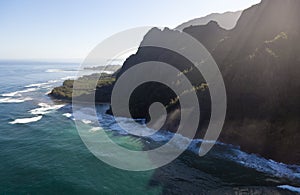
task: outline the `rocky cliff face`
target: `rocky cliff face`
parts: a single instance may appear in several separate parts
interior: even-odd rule
[[[300,137],[299,127],[300,105],[300,81],[299,76],[300,70],[300,66],[298,54],[300,51],[297,43],[300,39],[300,29],[297,20],[300,16],[299,11],[300,2],[295,0],[276,1],[264,0],[258,5],[252,7],[244,11],[236,27],[227,34],[228,38],[221,44],[212,53],[219,65],[225,81],[228,95],[228,118],[225,124],[221,140],[239,145],[246,151],[258,153],[268,158],[291,163],[300,163],[300,150],[297,146],[297,141]]]
[[[243,12],[234,29],[230,30],[224,30],[215,21],[203,26],[191,26],[183,30],[197,39],[205,46],[215,59],[222,73],[226,87],[228,99],[227,117],[220,140],[229,143],[241,146],[243,150],[253,153],[261,154],[265,157],[288,163],[300,164],[300,148],[297,143],[300,138],[300,124],[299,120],[300,114],[300,48],[299,44],[300,36],[300,24],[298,20],[300,16],[300,0],[264,0],[259,4],[251,7]],[[205,127],[210,116],[210,104],[209,91],[205,86],[205,80],[193,69],[193,65],[185,59],[167,50],[157,48],[141,47],[136,54],[127,59],[117,77],[129,68],[144,61],[159,61],[171,64],[185,74],[191,81],[194,86],[203,86],[198,88],[197,93],[201,107],[201,121],[199,125],[198,138],[203,135]],[[134,117],[148,117],[148,109],[150,104],[155,101],[160,101],[167,107],[169,113],[165,128],[176,131],[180,114],[180,103],[175,101],[176,95],[167,87],[157,83],[148,83],[135,91],[130,100],[130,107]],[[167,29],[162,30],[152,29],[145,37],[144,41],[150,41],[159,37],[167,37],[163,41],[176,41],[176,37],[180,36],[180,32]]]

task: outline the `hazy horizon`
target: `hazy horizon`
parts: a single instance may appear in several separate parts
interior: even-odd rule
[[[240,1],[230,0],[225,3],[219,0],[208,1],[200,1],[180,2],[174,3],[173,1],[155,2],[148,3],[135,1],[107,3],[102,1],[72,2],[64,1],[45,1],[41,2],[34,0],[26,1],[0,1],[0,14],[3,20],[0,20],[0,24],[2,28],[0,39],[1,43],[0,50],[0,61],[27,61],[72,62],[80,63],[93,48],[104,39],[118,32],[131,28],[141,26],[154,26],[174,28],[178,25],[189,20],[205,16],[212,13],[223,13],[229,11],[233,11],[242,10],[260,2],[260,0],[254,0]]]

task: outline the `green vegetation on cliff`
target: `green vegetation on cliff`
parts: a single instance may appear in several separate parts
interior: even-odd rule
[[[76,95],[76,97],[80,96],[89,95],[93,93],[94,91],[96,94],[96,101],[103,102],[109,102],[110,100],[110,94],[112,89],[115,82],[115,78],[113,75],[107,74],[103,74],[105,73],[100,74],[96,73],[98,74],[94,74],[86,76],[81,77],[76,80],[76,94],[73,94],[73,90],[74,80],[66,80],[64,81],[62,86],[54,88],[49,95],[52,97],[69,101],[71,100],[73,95]],[[96,87],[95,88],[95,83],[97,83]],[[93,89],[94,90],[89,90],[89,89]]]

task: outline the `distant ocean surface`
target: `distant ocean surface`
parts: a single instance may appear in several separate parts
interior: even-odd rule
[[[227,192],[232,193],[236,190],[260,190],[267,193],[288,193],[299,192],[300,180],[300,166],[287,165],[242,152],[238,147],[218,143],[210,153],[204,157],[200,158],[195,153],[201,140],[194,140],[188,150],[172,163],[156,170],[143,172],[132,172],[116,169],[102,162],[92,155],[80,138],[76,129],[70,104],[52,101],[47,95],[52,88],[61,85],[64,80],[75,77],[78,65],[66,64],[23,64],[18,65],[12,64],[0,64],[0,194],[153,194],[172,193],[199,194],[207,192],[216,193]],[[109,105],[99,105],[98,109],[102,124],[106,127],[106,131],[114,141],[121,145],[134,149],[139,149],[146,145],[162,143],[168,140],[173,134],[166,132],[145,139],[128,135],[117,126],[112,117],[103,112]],[[91,126],[90,137],[97,133],[97,129],[87,121],[81,121]],[[135,128],[134,123],[131,128]]]

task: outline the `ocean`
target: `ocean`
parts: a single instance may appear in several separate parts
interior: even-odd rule
[[[253,154],[248,154],[242,151],[237,147],[221,143],[217,143],[212,150],[206,156],[201,158],[196,155],[200,140],[194,140],[186,152],[169,164],[155,170],[139,172],[133,172],[117,169],[99,160],[88,150],[78,134],[73,118],[71,104],[53,100],[46,95],[53,87],[62,85],[64,80],[76,77],[77,64],[1,64],[0,66],[0,190],[0,194],[155,194],[172,193],[199,194],[208,192],[215,193],[256,190],[267,193],[292,193],[300,192],[300,166],[288,165],[263,158]],[[113,141],[127,148],[138,150],[146,146],[159,145],[169,140],[174,134],[164,131],[160,134],[146,138],[132,136],[122,130],[114,121],[112,116],[105,114],[105,110],[109,105],[97,105],[98,114],[106,132]],[[99,132],[89,121],[81,121],[86,125],[90,125],[91,131],[87,132],[91,137]],[[132,129],[136,128],[132,123]]]

